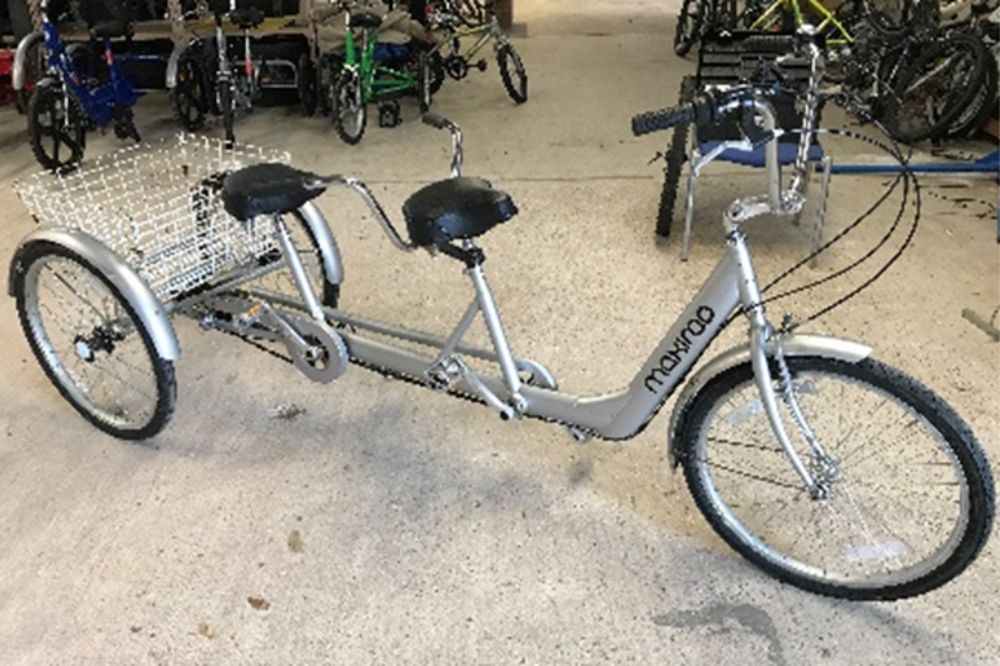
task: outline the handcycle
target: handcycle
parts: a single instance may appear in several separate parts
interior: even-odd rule
[[[895,599],[927,593],[957,576],[975,559],[988,537],[996,507],[993,481],[983,452],[969,428],[945,402],[914,379],[874,359],[867,344],[803,333],[787,318],[779,327],[770,322],[743,225],[765,214],[792,215],[804,205],[802,162],[786,188],[777,165],[775,112],[752,87],[738,86],[696,97],[680,107],[637,115],[631,125],[637,136],[687,123],[705,126],[735,116],[747,142],[768,145],[768,192],[734,201],[723,214],[726,253],[625,388],[592,397],[565,393],[543,363],[515,356],[484,269],[485,254],[477,239],[518,213],[512,198],[483,179],[462,176],[463,150],[460,126],[432,113],[423,122],[452,134],[451,177],[420,188],[402,205],[407,231],[401,233],[363,182],[345,175],[322,176],[292,168],[284,158],[235,144],[228,149],[206,138],[182,138],[177,149],[147,152],[132,150],[73,179],[33,179],[18,185],[18,194],[43,225],[21,241],[13,257],[9,285],[28,344],[51,381],[78,412],[99,429],[123,439],[151,438],[167,424],[176,401],[175,363],[181,354],[170,317],[191,317],[205,330],[227,333],[285,359],[314,382],[331,383],[352,364],[492,408],[507,422],[529,417],[562,426],[575,439],[627,440],[640,433],[683,383],[668,428],[667,456],[673,468],[681,467],[696,504],[715,531],[741,555],[780,580],[810,591],[850,599]],[[359,194],[394,247],[407,252],[423,250],[457,260],[472,284],[473,297],[452,332],[443,337],[349,313],[338,307],[345,274],[336,242],[314,200],[334,184]],[[726,324],[737,319],[747,325],[748,341],[710,360],[688,378],[696,363]],[[483,350],[461,341],[471,324],[481,315],[493,348]],[[120,175],[120,186],[108,188],[104,170]],[[809,111],[803,113],[803,138],[813,130]],[[804,103],[816,105],[815,89]],[[484,362],[500,369],[477,370]]]
[[[34,87],[27,104],[29,140],[35,157],[45,169],[62,173],[74,170],[83,158],[87,131],[95,128],[103,130],[112,124],[115,135],[120,139],[132,138],[138,143],[141,139],[134,123],[132,108],[140,96],[129,78],[121,69],[112,50],[111,40],[119,38],[130,39],[133,25],[126,19],[108,19],[95,22],[89,28],[91,39],[102,42],[103,48],[101,65],[93,54],[83,53],[86,70],[81,72],[74,60],[88,47],[82,44],[67,45],[61,38],[56,27],[47,14],[47,0],[41,0],[43,36],[33,33],[22,39],[15,57],[14,87],[19,90],[23,87],[25,78],[24,68],[30,53],[35,53],[42,44],[46,71]]]
[[[473,67],[482,72],[488,67],[484,58],[474,60],[481,50],[492,40],[494,53],[503,85],[511,99],[517,104],[525,103],[528,97],[528,79],[523,62],[513,45],[503,32],[491,1],[480,4],[471,0],[448,0],[427,5],[428,22],[433,30],[443,33],[439,43],[435,46],[431,54],[440,57],[440,66],[447,75],[455,80],[463,80]],[[473,45],[463,51],[461,41],[467,38],[475,38]]]
[[[260,63],[253,58],[251,31],[264,21],[264,13],[256,7],[236,8],[236,0],[213,0],[208,4],[214,19],[214,42],[209,42],[196,37],[179,56],[172,76],[168,73],[168,84],[171,88],[171,97],[175,112],[182,126],[189,131],[200,129],[204,124],[206,115],[210,112],[221,115],[225,139],[230,142],[235,140],[234,124],[236,113],[249,113],[260,94]],[[223,22],[226,17],[241,31],[242,62],[231,63]]]

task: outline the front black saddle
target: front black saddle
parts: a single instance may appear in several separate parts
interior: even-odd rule
[[[134,27],[132,23],[121,19],[109,19],[95,22],[90,28],[90,33],[93,39],[100,39],[131,38],[134,33]]]
[[[350,26],[353,28],[372,29],[376,29],[380,27],[382,23],[382,18],[375,14],[367,12],[361,12],[350,15]]]
[[[459,177],[435,182],[422,188],[409,197],[403,205],[403,211],[412,243],[418,246],[443,246],[457,239],[468,239],[482,235],[495,226],[508,220],[518,213],[517,207],[507,193],[493,188],[489,182],[480,178]]]
[[[229,12],[229,18],[237,27],[243,30],[249,30],[255,28],[262,23],[265,17],[263,12],[259,9],[255,7],[248,7]]]
[[[269,163],[245,167],[226,176],[222,188],[222,197],[225,210],[237,220],[248,220],[260,215],[272,215],[292,212],[325,191],[326,186],[317,175],[279,163]]]

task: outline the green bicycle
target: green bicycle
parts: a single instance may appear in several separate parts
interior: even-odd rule
[[[331,92],[331,103],[333,124],[340,138],[348,144],[357,144],[363,136],[367,121],[367,103],[381,101],[394,102],[397,97],[407,94],[416,94],[421,113],[427,112],[431,103],[431,77],[428,54],[420,49],[415,58],[411,57],[398,69],[380,64],[376,57],[377,32],[382,23],[382,17],[368,12],[352,13],[348,4],[343,1],[340,5],[346,16],[345,50],[342,68]],[[360,47],[356,44],[355,31],[360,32]]]
[[[503,33],[491,2],[482,3],[475,0],[443,0],[427,4],[427,20],[432,29],[441,36],[431,54],[434,58],[431,63],[432,67],[438,67],[454,80],[464,79],[472,66],[481,71],[486,71],[487,64],[485,59],[473,60],[484,46],[490,41],[494,41],[494,50],[502,82],[507,93],[516,104],[524,103],[528,96],[528,80],[524,64],[508,37]],[[461,51],[461,39],[475,38],[473,45],[465,51]],[[442,72],[435,72],[435,81],[443,80]]]

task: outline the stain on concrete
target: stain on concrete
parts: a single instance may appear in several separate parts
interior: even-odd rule
[[[209,639],[214,639],[217,635],[217,633],[213,627],[207,622],[199,622],[197,629],[197,633],[202,636]]]
[[[250,596],[247,599],[248,604],[255,610],[265,611],[269,609],[272,605],[267,600],[261,597]]]
[[[577,486],[591,478],[592,468],[592,463],[588,460],[575,460],[570,466],[568,476],[568,481],[571,486]]]
[[[288,534],[287,543],[289,550],[295,553],[299,553],[303,552],[304,546],[300,531],[298,530],[293,530]]]
[[[756,634],[765,640],[768,646],[767,654],[769,663],[783,666],[787,664],[774,622],[766,611],[750,604],[734,604],[722,603],[707,606],[696,610],[678,610],[652,617],[654,625],[684,629],[705,629],[712,634],[727,634],[740,629]]]

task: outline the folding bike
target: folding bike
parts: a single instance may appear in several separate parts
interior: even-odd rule
[[[968,427],[946,403],[915,380],[873,358],[871,348],[859,342],[797,333],[788,322],[777,328],[768,317],[742,225],[762,215],[793,216],[802,208],[806,151],[818,97],[814,75],[804,102],[802,142],[792,181],[785,187],[777,162],[775,113],[764,97],[747,85],[698,97],[680,107],[633,117],[633,132],[639,135],[691,122],[705,127],[735,113],[745,137],[729,145],[767,144],[768,191],[732,202],[723,215],[725,255],[625,388],[586,398],[563,391],[544,364],[515,356],[486,276],[479,238],[518,213],[510,196],[482,179],[462,176],[462,134],[457,124],[428,113],[423,120],[452,134],[451,177],[420,188],[403,205],[407,234],[400,233],[364,183],[343,175],[321,176],[296,169],[269,154],[236,144],[229,149],[206,138],[183,138],[174,150],[128,151],[73,178],[35,179],[19,184],[18,194],[38,219],[48,222],[22,240],[14,256],[9,287],[31,349],[58,391],[93,425],[119,438],[151,438],[167,424],[176,400],[174,365],[180,354],[170,317],[191,316],[203,329],[228,333],[285,358],[310,379],[326,384],[342,376],[350,363],[487,406],[509,422],[530,417],[563,426],[576,439],[626,440],[638,435],[685,380],[669,423],[667,453],[672,467],[681,466],[697,507],[727,544],[771,575],[809,591],[853,599],[893,599],[926,593],[955,577],[973,561],[987,540],[995,510],[993,482],[985,456]],[[425,250],[458,260],[475,294],[451,333],[443,337],[365,318],[337,307],[345,274],[335,239],[313,200],[334,184],[359,194],[393,245],[403,251]],[[748,341],[709,360],[689,378],[695,364],[730,319],[747,325]],[[480,349],[461,342],[468,327],[481,315],[493,349]],[[814,42],[805,43],[817,73],[823,58]],[[474,369],[482,363],[498,365],[499,373]]]

